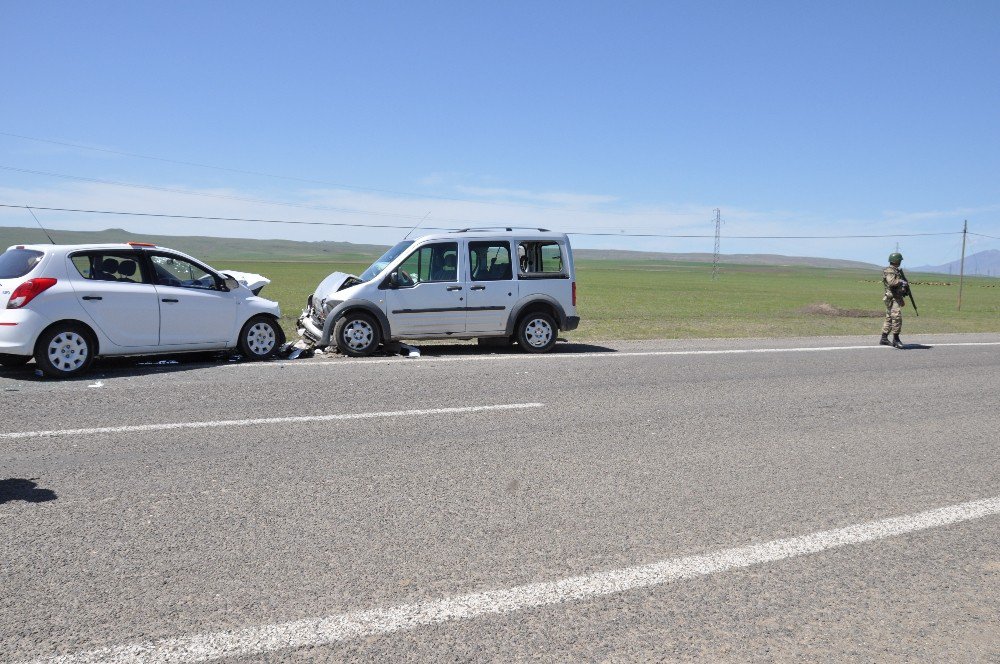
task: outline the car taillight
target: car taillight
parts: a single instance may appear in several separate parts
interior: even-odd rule
[[[577,285],[575,281],[572,284],[572,306],[577,307]]]
[[[21,284],[13,291],[7,304],[7,309],[15,309],[22,308],[38,295],[58,283],[56,278],[33,278]]]

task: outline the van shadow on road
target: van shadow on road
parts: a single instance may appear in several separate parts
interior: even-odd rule
[[[475,343],[448,343],[436,342],[432,343],[408,342],[412,346],[419,348],[422,357],[477,356],[498,355],[516,355],[529,356],[515,345],[479,345]],[[592,344],[580,343],[560,342],[547,354],[582,353],[615,353],[620,351],[609,347]],[[398,355],[390,350],[385,355],[393,356]]]
[[[50,489],[39,489],[34,479],[12,478],[0,481],[0,505],[10,502],[19,501],[34,503],[46,502],[58,499],[56,493]]]

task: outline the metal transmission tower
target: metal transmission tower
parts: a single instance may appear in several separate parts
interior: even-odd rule
[[[714,248],[712,280],[716,280],[718,277],[719,268],[720,248],[721,215],[721,210],[716,207]]]

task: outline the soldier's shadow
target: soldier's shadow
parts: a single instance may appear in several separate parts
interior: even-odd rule
[[[917,344],[903,344],[902,350],[925,350],[932,349],[933,346],[922,344]]]
[[[34,479],[12,478],[0,480],[0,504],[15,501],[22,501],[32,503],[46,502],[57,499],[56,493],[50,489],[39,489]]]

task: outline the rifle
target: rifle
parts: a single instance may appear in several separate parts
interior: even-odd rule
[[[904,296],[908,296],[913,307],[915,315],[919,318],[919,313],[912,294],[912,291],[909,285],[910,283],[908,279],[903,271],[901,267],[899,269],[901,278],[907,282],[906,292]]]

